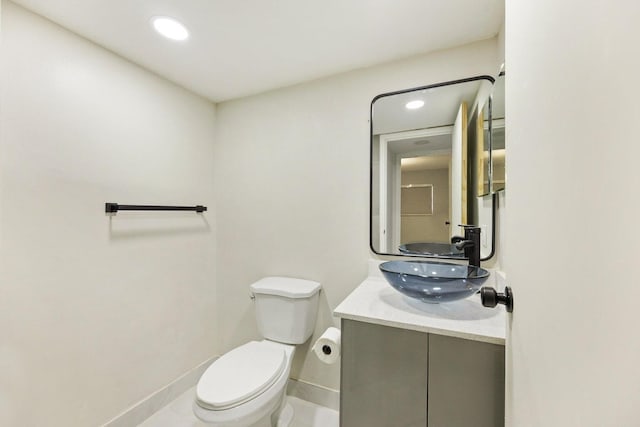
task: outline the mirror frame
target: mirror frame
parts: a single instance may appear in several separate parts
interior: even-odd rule
[[[369,240],[369,245],[370,249],[374,254],[378,255],[399,257],[428,258],[458,260],[466,261],[467,258],[444,256],[412,254],[398,254],[379,252],[375,250],[373,243],[373,235],[372,231],[373,223],[373,145],[373,125],[374,103],[381,98],[420,90],[424,90],[481,80],[488,80],[495,85],[495,78],[488,75],[479,75],[477,76],[454,80],[423,86],[379,94],[373,98],[370,104],[369,133],[370,138],[369,145]],[[492,241],[491,251],[487,256],[481,259],[481,261],[488,261],[496,254],[496,211],[498,207],[498,197],[497,193],[491,193],[482,197],[492,197],[492,211],[491,218],[492,230],[491,243]],[[489,98],[490,101],[492,94]]]

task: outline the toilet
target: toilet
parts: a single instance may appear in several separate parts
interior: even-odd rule
[[[196,388],[196,397],[193,407],[194,414],[202,421],[212,426],[237,427],[287,427],[293,417],[293,409],[286,403],[285,394],[296,344],[301,344],[309,339],[315,327],[320,287],[319,283],[301,279],[281,277],[266,277],[250,286],[259,331],[264,339],[260,341],[251,341],[226,353],[209,366],[200,379]]]

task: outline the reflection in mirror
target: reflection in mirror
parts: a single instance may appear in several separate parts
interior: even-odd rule
[[[470,176],[475,177],[476,192],[477,196],[484,196],[490,194],[490,183],[492,175],[491,163],[492,123],[492,98],[489,96],[482,109],[479,109],[475,116],[470,119],[470,140],[476,139],[476,149],[472,155],[474,159],[471,166],[476,168]]]
[[[506,161],[505,138],[505,74],[503,70],[499,75],[495,83],[492,98],[492,108],[493,112],[491,150],[491,166],[492,170],[491,191],[493,193],[506,189],[506,180],[505,167]]]
[[[453,237],[464,234],[460,224],[473,224],[482,227],[481,252],[483,259],[493,254],[493,199],[491,195],[491,142],[493,138],[491,131],[491,96],[494,80],[490,77],[482,76],[409,90],[380,95],[373,100],[371,114],[371,246],[375,253],[436,256],[452,258],[462,258],[464,252],[451,243]]]

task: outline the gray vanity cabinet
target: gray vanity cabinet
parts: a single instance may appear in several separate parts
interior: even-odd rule
[[[342,319],[342,342],[340,404],[340,427],[499,427],[504,425],[504,346]]]
[[[341,427],[425,427],[427,420],[426,416],[428,357],[427,359],[428,335],[423,333],[342,319],[341,354],[340,421]]]
[[[505,367],[504,346],[432,334],[426,334],[429,338],[428,357],[429,361],[428,374],[428,427],[497,427],[504,426],[505,376]]]

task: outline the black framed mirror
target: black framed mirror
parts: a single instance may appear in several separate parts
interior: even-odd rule
[[[481,256],[484,261],[490,259],[495,251],[495,213],[497,201],[492,184],[492,112],[495,101],[493,97],[495,79],[489,76],[483,75],[378,95],[371,101],[370,120],[370,247],[376,254],[433,257],[459,259],[464,258],[463,251],[450,242],[465,232],[459,225],[475,225],[481,228]]]

